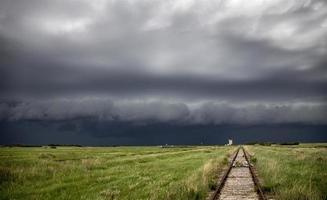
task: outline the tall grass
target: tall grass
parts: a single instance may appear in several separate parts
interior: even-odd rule
[[[286,200],[323,200],[327,199],[327,148],[323,147],[317,148],[304,148],[305,146],[300,146],[296,147],[287,147],[275,146],[271,147],[255,146],[247,146],[247,148],[253,155],[253,159],[257,160],[255,163],[259,175],[263,183],[263,188],[269,195],[274,195],[275,199]]]
[[[204,199],[210,189],[214,187],[217,174],[223,166],[227,154],[233,151],[233,147],[204,147],[182,148],[136,147],[96,148],[60,147],[55,149],[45,148],[33,148],[0,148],[0,199],[97,199]]]

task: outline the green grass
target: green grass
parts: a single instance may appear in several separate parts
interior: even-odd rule
[[[179,148],[139,147],[86,147],[82,148],[76,147],[41,148],[35,147],[1,147],[0,152],[0,199],[87,199],[205,199],[209,189],[215,187],[218,173],[226,162],[226,156],[233,151],[234,147],[201,147]]]
[[[256,167],[264,189],[268,194],[273,195],[275,199],[286,200],[323,200],[327,199],[327,144],[299,144],[301,145],[287,146],[281,146],[277,145],[268,147],[264,146],[248,146],[246,147],[253,156],[254,163]]]

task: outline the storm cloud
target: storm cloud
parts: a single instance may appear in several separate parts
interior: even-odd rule
[[[0,87],[0,118],[5,121],[22,120],[68,120],[91,117],[97,120],[147,124],[155,122],[189,125],[222,124],[282,124],[293,123],[326,125],[327,69],[327,3],[323,0],[255,0],[251,1],[235,0],[202,1],[184,0],[165,1],[139,0],[132,1],[124,0],[78,0],[61,1],[45,0],[0,0],[0,70],[1,74]]]
[[[106,99],[86,99],[64,100],[38,101],[11,104],[7,103],[0,104],[1,118],[6,119],[11,121],[16,120],[71,120],[83,118],[97,119],[101,121],[126,122],[146,124],[157,123],[187,124],[194,125],[213,124],[217,125],[226,124],[279,124],[296,123],[309,124],[313,125],[318,124],[322,125],[327,124],[327,116],[326,118],[327,105],[314,104],[308,105],[307,103],[278,105],[274,104],[263,104],[237,105],[225,103],[210,102],[191,104],[177,103],[161,101],[120,101],[116,102]]]

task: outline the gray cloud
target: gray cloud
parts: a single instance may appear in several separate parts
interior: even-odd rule
[[[3,102],[22,102],[15,106],[10,106],[6,103],[0,104],[2,119],[61,119],[79,117],[95,117],[108,120],[139,121],[157,120],[166,122],[175,121],[186,123],[286,123],[327,123],[324,119],[327,83],[326,61],[327,53],[327,3],[322,0],[302,0],[272,1],[256,0],[251,2],[222,0],[218,1],[149,1],[145,0],[129,1],[57,1],[45,0],[20,1],[0,0],[0,97]],[[87,100],[75,101],[79,98]],[[196,109],[191,106],[198,105]]]
[[[238,106],[226,104],[219,104],[210,102],[203,105],[198,109],[195,110],[192,117],[192,120],[197,123],[201,123],[208,124],[206,123],[221,124],[266,124],[293,123],[326,124],[326,113],[327,109],[326,105],[272,105],[268,105],[260,104],[245,106]]]
[[[252,104],[246,105],[210,102],[191,104],[187,104],[175,102],[150,101],[146,102],[142,101],[120,101],[116,102],[111,100],[97,99],[77,99],[73,100],[61,99],[62,100],[42,101],[36,101],[12,104],[6,103],[0,104],[0,109],[2,114],[1,119],[18,120],[61,120],[85,118],[89,118],[107,121],[117,121],[138,123],[167,122],[177,124],[188,124],[192,125],[201,124],[275,124],[282,123],[321,124],[327,124],[327,114],[326,116],[327,106],[324,104],[287,104],[283,105],[269,104]]]

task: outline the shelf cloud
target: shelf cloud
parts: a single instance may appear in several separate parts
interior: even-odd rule
[[[224,103],[210,102],[190,104],[162,101],[120,101],[116,101],[100,98],[98,99],[53,100],[47,101],[36,101],[20,103],[4,103],[0,104],[0,110],[2,114],[0,118],[12,121],[19,120],[53,120],[57,121],[64,120],[70,120],[88,118],[103,121],[141,123],[145,125],[153,123],[167,123],[183,125],[198,125],[213,124],[217,125],[228,124],[241,124],[245,125],[254,124],[279,124],[296,123],[316,125],[315,124],[323,125],[327,124],[327,116],[326,118],[327,105],[302,103],[294,104],[252,104],[248,105]]]
[[[191,0],[134,0],[95,0],[67,1],[37,0],[23,1],[0,0],[0,116],[3,121],[26,120],[64,120],[89,117],[106,121],[121,121],[131,123],[144,123],[161,122],[179,124],[274,124],[297,123],[326,125],[327,71],[327,4],[325,0],[255,0],[247,2],[240,0],[197,1]]]

